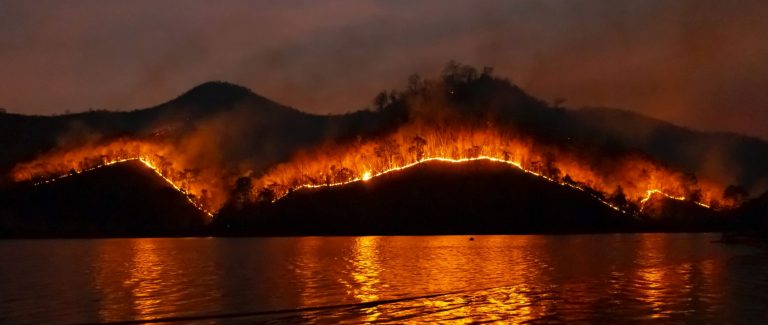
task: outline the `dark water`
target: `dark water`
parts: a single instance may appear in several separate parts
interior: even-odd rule
[[[606,322],[643,321],[737,323],[765,323],[768,319],[768,253],[757,249],[713,243],[718,234],[627,234],[617,235],[528,236],[479,236],[470,242],[467,236],[208,239],[0,240],[0,322],[71,323],[159,319],[214,323],[249,323],[258,321],[351,323],[375,321],[410,322],[502,320],[516,322]]]

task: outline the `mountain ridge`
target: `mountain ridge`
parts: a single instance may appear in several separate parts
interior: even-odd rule
[[[758,163],[768,159],[768,143],[742,136],[695,131],[638,114],[610,109],[568,109],[551,105],[532,96],[508,81],[466,66],[449,65],[439,80],[410,79],[406,90],[382,92],[375,98],[372,109],[340,115],[313,115],[269,100],[244,87],[224,82],[208,82],[199,85],[171,100],[151,108],[129,112],[92,112],[81,115],[49,118],[59,124],[40,130],[40,125],[29,124],[24,134],[34,137],[36,131],[42,134],[35,141],[11,141],[19,150],[4,157],[6,166],[46,154],[66,151],[79,146],[94,146],[93,157],[82,156],[86,165],[70,162],[73,169],[108,160],[116,151],[99,149],[99,144],[122,138],[163,145],[184,156],[174,158],[200,164],[186,165],[167,171],[174,157],[159,156],[154,162],[165,175],[200,175],[200,168],[219,169],[223,172],[217,180],[217,194],[227,193],[242,178],[257,179],[277,166],[302,155],[309,158],[319,150],[345,150],[365,145],[364,140],[371,140],[371,147],[405,125],[417,130],[427,124],[439,128],[466,127],[470,133],[490,126],[513,136],[535,140],[544,155],[525,162],[527,170],[533,169],[555,178],[570,176],[546,164],[553,161],[546,155],[566,151],[576,153],[581,163],[597,169],[605,167],[609,178],[617,159],[637,156],[661,169],[668,165],[682,172],[685,196],[696,202],[697,175],[703,179],[723,176],[720,183],[741,185],[759,190],[762,181],[768,186],[768,173]],[[352,172],[328,155],[330,171],[349,178],[365,170]],[[458,157],[472,157],[475,148],[466,143],[456,147]],[[137,153],[144,155],[164,155],[163,150]],[[320,173],[309,177],[331,177],[320,168]],[[608,196],[613,189],[612,184],[600,194]],[[414,140],[405,137],[402,143]],[[639,195],[635,189],[633,200]],[[273,186],[267,183],[258,186]]]

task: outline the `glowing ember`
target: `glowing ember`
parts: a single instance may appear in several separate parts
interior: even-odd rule
[[[647,190],[647,196],[640,201],[641,205],[640,211],[643,211],[646,207],[647,203],[656,195],[664,197],[670,199],[680,201],[686,201],[686,198],[681,196],[675,196],[669,195],[657,189]],[[691,201],[694,203],[702,207],[710,209],[712,206],[698,201]]]
[[[638,156],[628,155],[598,161],[562,148],[540,144],[518,135],[502,132],[493,128],[429,127],[414,124],[404,126],[388,136],[339,144],[328,144],[309,151],[300,152],[288,161],[274,166],[253,180],[253,191],[248,192],[248,197],[265,195],[274,202],[294,190],[342,185],[360,181],[367,181],[382,175],[402,170],[429,161],[460,163],[481,160],[499,162],[554,183],[585,192],[614,209],[623,212],[642,211],[653,196],[658,195],[677,200],[688,200],[709,208],[714,201],[724,202],[720,185],[691,177]],[[73,150],[51,153],[33,161],[16,166],[12,174],[17,181],[39,180],[43,183],[101,167],[131,160],[139,160],[187,197],[195,206],[210,215],[225,203],[237,178],[247,173],[247,165],[232,163],[239,168],[230,168],[207,164],[187,156],[184,151],[172,145],[134,140],[118,140],[105,145],[87,146]]]
[[[174,161],[168,157],[177,157],[169,147],[157,143],[143,142],[132,140],[118,140],[109,144],[95,147],[84,147],[64,152],[55,152],[28,163],[18,165],[14,168],[13,176],[16,181],[34,180],[36,185],[48,183],[77,174],[112,165],[129,161],[139,161],[152,170],[175,189],[184,194],[188,201],[209,216],[227,199],[221,194],[224,190],[212,190],[218,186],[222,189],[226,187],[221,180],[214,181],[221,173],[200,172],[193,169],[179,161]]]
[[[691,181],[685,174],[665,168],[646,159],[634,156],[625,156],[612,159],[610,165],[597,167],[591,166],[586,158],[555,147],[538,145],[534,141],[517,138],[491,129],[455,129],[445,130],[414,126],[402,128],[391,136],[344,145],[333,145],[298,154],[294,159],[276,166],[256,180],[256,188],[269,189],[274,202],[292,191],[310,188],[337,186],[371,179],[385,174],[402,170],[424,162],[435,161],[458,163],[481,160],[503,163],[551,182],[583,191],[614,209],[626,212],[632,208],[641,210],[654,193],[678,200],[686,200],[686,196],[695,197],[692,201],[707,208],[712,200],[720,199],[722,191],[721,186],[705,181]]]

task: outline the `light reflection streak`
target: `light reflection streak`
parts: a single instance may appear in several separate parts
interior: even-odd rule
[[[263,243],[274,254],[233,254],[226,264],[243,265],[242,259],[270,265],[261,272],[244,272],[239,280],[228,282],[230,274],[222,273],[215,276],[237,289],[220,298],[230,302],[207,306],[214,316],[218,306],[247,306],[245,311],[267,310],[296,303],[301,307],[344,305],[348,307],[302,312],[296,316],[298,321],[366,323],[371,322],[499,322],[520,323],[552,320],[563,322],[612,322],[623,317],[638,320],[672,321],[690,319],[706,321],[700,313],[717,313],[722,306],[723,292],[728,285],[722,259],[711,258],[708,238],[697,235],[687,238],[676,235],[645,234],[641,235],[537,236],[476,236],[473,242],[462,236],[406,237],[353,237],[285,239],[289,244],[273,245],[268,241]],[[192,259],[180,259],[157,239],[129,240],[129,246],[112,247],[109,254],[100,254],[95,274],[98,291],[103,295],[100,321],[153,318],[159,315],[193,314],[201,296],[217,294],[215,290],[191,290],[194,279],[210,275],[214,269],[187,263]],[[259,290],[262,301],[250,306],[253,290]],[[390,300],[386,303],[370,305],[366,303]],[[179,270],[192,269],[186,275]]]
[[[380,275],[382,271],[379,262],[379,257],[378,246],[380,237],[356,237],[352,252],[352,266],[350,276],[353,282],[347,284],[349,293],[353,296],[356,301],[365,303],[375,301],[380,299],[379,288],[381,280]],[[381,314],[377,306],[364,309],[365,316],[363,321],[368,322],[376,321]]]

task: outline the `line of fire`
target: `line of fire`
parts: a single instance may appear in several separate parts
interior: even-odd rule
[[[16,167],[13,174],[16,181],[32,181],[38,185],[97,168],[137,159],[153,170],[175,188],[184,193],[195,206],[212,216],[229,199],[265,201],[277,201],[293,191],[309,188],[340,186],[354,182],[367,181],[429,161],[440,161],[460,164],[468,161],[485,160],[508,164],[512,168],[538,176],[544,181],[553,182],[589,193],[596,199],[617,210],[627,213],[639,213],[651,198],[656,195],[678,200],[687,200],[708,208],[722,209],[734,207],[738,202],[722,197],[723,187],[705,180],[698,180],[692,175],[675,171],[638,156],[626,156],[616,160],[609,170],[595,168],[576,153],[566,152],[553,147],[541,146],[531,140],[510,138],[497,130],[487,129],[450,130],[408,126],[390,136],[340,145],[325,145],[317,149],[298,153],[289,161],[276,165],[251,181],[251,177],[238,175],[243,171],[202,170],[191,161],[176,158],[184,155],[161,143],[123,139],[105,145],[91,146],[50,154]]]
[[[14,181],[42,184],[61,178],[129,160],[139,160],[186,196],[192,204],[210,216],[230,202],[275,202],[295,191],[369,181],[425,162],[436,161],[459,164],[479,160],[498,162],[546,181],[588,193],[594,198],[616,210],[632,215],[641,214],[652,199],[661,197],[695,203],[705,208],[719,210],[735,208],[740,204],[739,196],[728,195],[727,185],[664,164],[639,151],[602,152],[592,144],[579,145],[570,137],[553,141],[542,140],[543,136],[525,130],[537,127],[525,125],[524,120],[528,115],[558,113],[559,107],[543,105],[541,101],[527,95],[506,80],[490,76],[491,70],[477,71],[470,67],[450,64],[439,80],[410,79],[408,89],[402,92],[383,92],[374,101],[376,117],[396,121],[376,132],[362,133],[340,139],[324,139],[311,146],[297,149],[286,159],[269,164],[267,168],[257,168],[245,162],[215,163],[189,155],[177,144],[178,140],[158,136],[147,138],[125,137],[48,152],[33,160],[16,165],[12,172]],[[493,90],[504,93],[506,107],[523,107],[511,114],[485,100],[482,93]],[[538,118],[534,123],[545,124],[547,118]],[[555,129],[556,125],[542,128]]]

